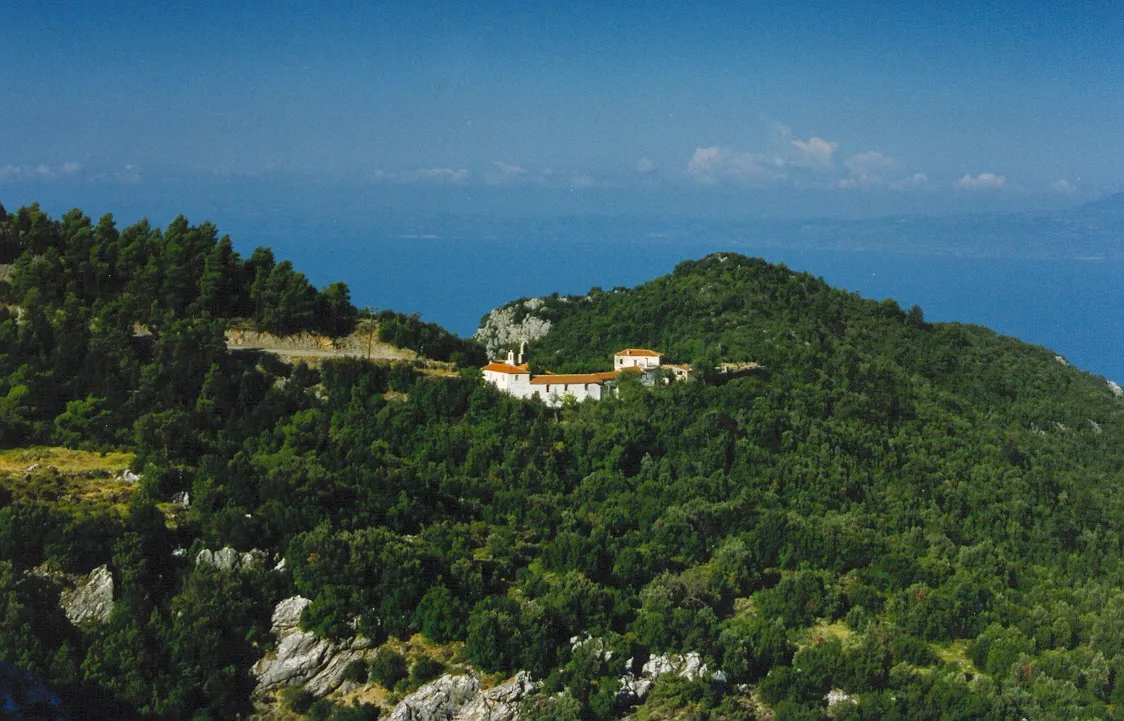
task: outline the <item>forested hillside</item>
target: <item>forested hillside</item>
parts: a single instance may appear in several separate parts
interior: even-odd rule
[[[36,443],[130,453],[141,479],[125,501],[107,502],[66,493],[60,469],[38,468],[0,478],[0,683],[49,686],[70,715],[229,718],[254,712],[254,662],[276,650],[270,616],[281,599],[304,596],[303,628],[329,639],[367,638],[378,653],[348,667],[350,681],[379,691],[384,710],[442,670],[477,669],[490,684],[525,669],[541,688],[522,700],[520,719],[940,718],[1124,718],[1124,403],[1104,380],[1079,372],[1049,352],[974,326],[926,323],[922,312],[837,291],[809,276],[736,255],[711,255],[642,286],[541,303],[551,331],[533,346],[532,366],[557,371],[604,369],[621,346],[649,346],[696,366],[705,380],[648,388],[626,378],[614,398],[556,409],[500,395],[472,367],[446,379],[351,359],[313,369],[227,353],[217,319],[240,316],[274,330],[344,327],[354,316],[343,285],[316,293],[296,271],[261,250],[242,262],[212,226],[177,221],[161,232],[142,223],[118,233],[108,217],[95,226],[75,210],[56,224],[33,207],[0,218],[0,249],[14,265],[0,327],[0,438],[7,449]],[[114,601],[107,620],[71,624],[57,603],[66,575],[86,574],[104,563],[113,575]],[[294,690],[279,703],[316,718],[371,718],[378,710]],[[711,672],[662,676],[642,695],[631,684],[651,657],[696,653]],[[383,318],[396,332],[469,359],[480,353],[405,315]],[[269,559],[234,571],[195,561],[201,550],[228,547]],[[704,377],[721,360],[763,363],[766,372],[722,382]],[[427,652],[408,672],[397,650],[410,638]]]

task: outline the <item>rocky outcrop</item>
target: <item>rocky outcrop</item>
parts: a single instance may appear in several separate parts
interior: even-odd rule
[[[94,569],[73,591],[64,591],[60,597],[60,605],[70,621],[76,625],[85,622],[102,622],[107,621],[112,611],[114,586],[112,575],[106,565]]]
[[[539,686],[531,678],[527,672],[521,671],[509,680],[478,695],[461,709],[455,716],[456,721],[515,721],[518,716],[518,708],[521,701],[528,696],[538,691]]]
[[[271,630],[279,642],[276,651],[260,660],[252,669],[258,683],[255,693],[259,696],[285,686],[303,685],[312,695],[323,696],[332,692],[342,684],[345,671],[353,661],[365,661],[374,645],[362,636],[336,642],[299,629],[300,616],[311,601],[301,595],[282,600],[274,610]]]
[[[835,706],[842,703],[857,703],[859,699],[856,696],[845,693],[841,688],[836,687],[831,689],[827,695],[823,699],[825,706],[830,710]]]
[[[397,705],[389,717],[389,721],[450,721],[455,718],[458,711],[477,696],[480,688],[479,680],[474,673],[460,675],[445,675],[410,694]]]
[[[265,552],[255,549],[245,552],[239,552],[228,546],[216,551],[205,549],[200,551],[196,557],[196,565],[209,565],[224,571],[248,570],[258,565],[265,557]]]
[[[632,705],[643,701],[651,690],[655,683],[650,679],[636,676],[630,672],[619,678],[619,688],[617,694],[617,701],[622,706]]]
[[[668,674],[673,674],[688,680],[703,679],[711,679],[722,682],[727,681],[727,676],[722,670],[711,672],[696,651],[684,654],[650,655],[648,661],[643,664],[639,675],[633,674],[630,670],[619,679],[620,687],[617,699],[624,704],[633,704],[643,701],[659,677]]]
[[[503,349],[516,349],[524,342],[530,344],[545,336],[552,327],[551,321],[535,314],[545,303],[539,297],[526,300],[518,301],[507,306],[493,310],[485,318],[481,326],[472,337],[486,347],[489,357],[498,357]]]
[[[709,673],[706,664],[702,662],[701,656],[696,652],[690,652],[684,655],[676,654],[662,655],[658,656],[652,655],[642,668],[641,677],[654,679],[666,674],[673,674],[689,680],[694,680],[701,677],[709,677],[713,675]]]
[[[402,700],[395,708],[389,717],[389,721],[515,721],[518,717],[518,705],[525,697],[537,691],[538,687],[527,672],[521,672],[507,681],[491,689],[481,692],[479,679],[470,672],[462,675],[446,675],[422,687]]]

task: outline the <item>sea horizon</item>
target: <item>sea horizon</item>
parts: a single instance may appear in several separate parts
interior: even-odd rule
[[[1124,353],[1120,352],[1117,332],[1124,322],[1124,259],[1113,257],[1026,257],[921,251],[905,246],[899,249],[867,248],[848,243],[808,243],[786,236],[786,229],[808,227],[799,221],[760,223],[773,234],[747,237],[735,226],[677,223],[670,232],[660,233],[658,222],[549,218],[528,222],[483,219],[457,224],[435,222],[339,231],[271,228],[260,230],[236,223],[219,231],[229,232],[237,250],[246,256],[258,245],[269,245],[279,259],[288,258],[319,287],[338,280],[348,283],[354,305],[417,314],[462,336],[471,336],[485,313],[519,298],[549,295],[583,295],[592,288],[631,287],[671,272],[679,262],[698,259],[715,252],[732,252],[757,257],[823,278],[830,285],[877,300],[892,298],[904,308],[920,305],[928,321],[972,323],[1048,348],[1076,367],[1112,380],[1124,380]]]

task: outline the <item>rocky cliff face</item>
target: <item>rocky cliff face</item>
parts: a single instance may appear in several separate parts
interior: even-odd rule
[[[545,305],[545,301],[539,297],[526,300],[518,301],[507,306],[493,310],[485,318],[481,326],[473,336],[476,341],[484,345],[490,358],[499,357],[502,351],[510,348],[517,349],[523,341],[529,344],[545,336],[549,331],[552,325],[551,321],[537,314]]]
[[[326,696],[343,686],[345,690],[357,687],[353,682],[344,687],[344,672],[355,661],[368,662],[375,651],[372,643],[361,636],[336,642],[299,629],[300,616],[311,601],[299,595],[280,601],[274,610],[271,630],[279,642],[276,651],[261,659],[251,670],[259,681],[254,695],[259,699],[285,686],[302,686],[315,696]],[[538,686],[525,671],[503,683],[482,692],[478,676],[470,670],[461,674],[447,674],[421,687],[398,703],[388,717],[392,721],[517,721],[519,703],[527,696],[538,691]]]
[[[395,708],[389,717],[389,721],[516,721],[518,717],[518,706],[522,699],[538,690],[538,686],[526,672],[521,672],[507,681],[491,689],[481,692],[479,680],[472,672],[461,675],[446,675],[422,687],[402,700]]]
[[[239,552],[228,546],[216,551],[205,549],[201,550],[196,557],[196,565],[209,565],[224,571],[233,571],[248,570],[264,562],[267,554],[257,549],[252,549],[246,552]]]
[[[335,690],[342,684],[345,670],[353,661],[366,661],[374,646],[361,635],[337,643],[300,629],[299,623],[302,612],[312,602],[306,598],[295,596],[280,602],[274,610],[271,630],[279,642],[276,651],[260,660],[251,670],[259,681],[254,694],[260,696],[285,686],[304,685],[307,690],[317,696],[323,696]]]
[[[92,571],[86,579],[80,582],[74,590],[62,592],[59,603],[69,620],[76,625],[85,622],[106,622],[112,612],[114,587],[113,578],[106,565],[102,565]]]

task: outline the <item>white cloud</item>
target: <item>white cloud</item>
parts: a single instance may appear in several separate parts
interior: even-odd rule
[[[860,178],[865,176],[870,178],[881,177],[884,173],[897,167],[898,161],[877,151],[867,151],[869,152],[855,154],[846,159],[843,164],[851,173]]]
[[[699,183],[714,184],[724,181],[738,181],[755,185],[790,183],[795,186],[834,186],[839,179],[830,179],[838,170],[834,157],[839,144],[814,135],[805,140],[793,138],[791,129],[777,122],[768,135],[765,148],[761,151],[738,151],[722,146],[697,147],[687,166],[687,173]]]
[[[468,170],[463,168],[459,169],[449,168],[429,168],[427,169],[419,169],[408,173],[404,176],[407,181],[427,181],[445,183],[464,183],[468,178]]]
[[[687,167],[687,172],[700,183],[711,184],[723,179],[732,179],[746,182],[767,183],[782,180],[786,177],[784,159],[777,156],[747,152],[739,153],[724,147],[713,146],[697,148]]]
[[[208,173],[220,178],[248,178],[252,179],[260,177],[261,173],[257,170],[249,169],[239,165],[232,164],[207,168],[203,168],[202,172]],[[126,166],[127,169],[133,166]]]
[[[421,168],[407,171],[393,172],[378,170],[372,175],[375,180],[392,182],[405,183],[461,184],[467,182],[469,175],[468,169],[459,169],[440,167],[436,168]]]
[[[144,178],[136,166],[128,164],[121,169],[109,172],[98,172],[89,177],[91,182],[112,182],[126,184],[138,184],[143,182]]]
[[[797,165],[828,168],[833,165],[833,156],[838,147],[838,142],[827,141],[819,137],[814,136],[805,141],[799,140],[792,140],[790,145],[798,151],[793,161]]]
[[[878,151],[868,151],[863,153],[853,154],[843,161],[843,167],[850,173],[849,177],[844,177],[830,184],[831,187],[842,188],[871,187],[881,187],[892,184],[885,177],[898,167],[898,161]]]
[[[894,189],[899,189],[920,188],[928,185],[929,179],[925,173],[918,172],[913,174],[906,178],[897,182],[891,183],[890,187]]]
[[[963,189],[982,190],[1000,189],[1005,186],[1006,182],[1005,176],[989,172],[983,172],[973,177],[968,173],[953,184],[957,187]]]
[[[517,176],[526,174],[526,169],[522,166],[514,164],[506,163],[502,161],[494,161],[492,165],[495,171],[505,176]]]
[[[1066,179],[1062,178],[1054,182],[1050,187],[1056,192],[1063,195],[1072,195],[1076,192],[1076,188]]]
[[[726,159],[730,154],[729,149],[716,146],[706,147],[698,147],[687,166],[687,172],[701,182],[713,182],[715,174],[726,166]]]
[[[0,181],[20,181],[51,180],[76,176],[81,172],[82,167],[78,162],[68,161],[54,168],[46,164],[28,165],[7,164],[0,166]]]
[[[637,162],[636,169],[637,172],[643,175],[649,174],[655,171],[656,167],[654,163],[650,158],[644,157]]]
[[[778,123],[768,145],[768,150],[763,152],[739,152],[723,146],[697,147],[686,167],[688,175],[701,184],[713,185],[725,182],[740,182],[752,185],[783,185],[795,188],[920,190],[930,185],[928,176],[921,172],[905,175],[897,159],[875,150],[852,154],[838,161],[834,159],[840,144],[815,135],[805,140],[793,139],[791,130]],[[990,174],[985,173],[969,182],[988,183]]]
[[[490,184],[504,184],[527,179],[528,172],[526,168],[520,165],[505,162],[496,160],[492,163],[485,175],[485,181]]]

